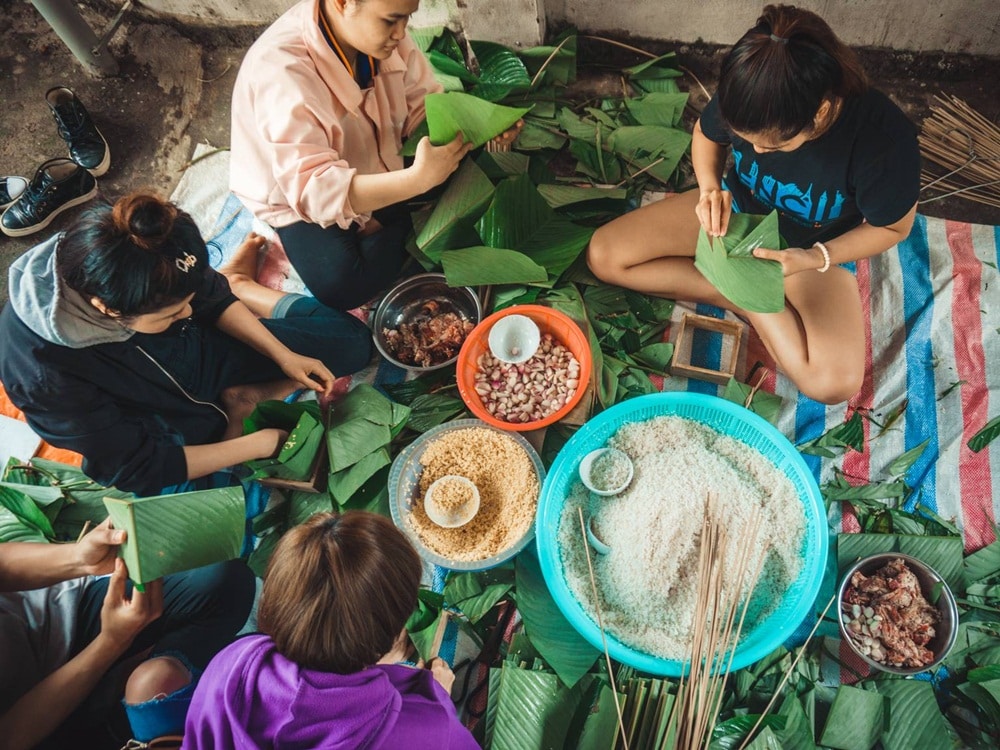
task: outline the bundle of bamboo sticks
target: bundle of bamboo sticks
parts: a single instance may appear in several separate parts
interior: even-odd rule
[[[932,115],[924,121],[919,138],[920,149],[924,160],[924,170],[921,177],[922,190],[933,189],[934,194],[921,199],[921,204],[953,195],[957,195],[992,206],[1000,207],[1000,127],[956,97],[935,96],[940,105],[931,107]],[[931,164],[935,165],[933,170],[928,168]]]

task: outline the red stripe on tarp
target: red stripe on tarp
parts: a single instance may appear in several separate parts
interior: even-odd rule
[[[863,413],[874,408],[874,376],[871,322],[871,272],[869,260],[865,259],[856,262],[856,276],[862,309],[864,344],[864,375],[861,387],[848,403],[848,414],[859,410]],[[852,450],[848,451],[843,458],[842,469],[851,479],[852,484],[863,484],[871,482],[871,445],[870,436],[871,424],[868,419],[862,420],[864,435],[864,450],[860,452]],[[842,506],[842,531],[849,533],[861,532],[861,528],[852,506],[845,502]]]
[[[955,358],[958,380],[965,381],[960,387],[963,426],[959,457],[959,476],[964,539],[966,552],[972,552],[990,544],[996,539],[992,502],[992,482],[988,452],[975,453],[968,448],[967,442],[988,420],[988,386],[986,382],[985,354],[982,343],[981,298],[982,264],[975,254],[970,224],[946,220],[945,232],[953,260],[951,310],[954,336]]]

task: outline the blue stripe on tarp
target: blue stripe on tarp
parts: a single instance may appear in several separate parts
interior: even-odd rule
[[[905,354],[908,407],[904,427],[904,446],[907,451],[929,438],[929,446],[911,468],[907,475],[910,484],[921,489],[920,493],[914,493],[904,508],[910,512],[917,501],[937,511],[935,465],[939,450],[933,348],[931,338],[934,308],[934,290],[931,283],[930,250],[926,228],[926,217],[918,215],[908,238],[898,244],[902,274],[904,317],[906,329]]]
[[[999,269],[1000,267],[1000,225],[998,225],[993,227],[994,233],[994,246],[996,250],[997,256],[995,261]]]
[[[696,329],[692,335],[691,363],[710,369],[719,369],[721,363],[722,339],[721,334]],[[686,389],[691,392],[715,396],[719,394],[718,387],[715,383],[689,378]],[[701,315],[723,319],[725,312],[717,306],[707,304],[697,304],[696,313]]]
[[[796,399],[794,435],[792,439],[796,445],[818,438],[826,431],[826,409],[825,405],[808,397],[800,392]],[[815,455],[801,454],[817,482],[821,481],[822,458]]]
[[[454,665],[455,656],[457,648],[457,641],[459,632],[457,620],[453,617],[448,623],[439,649],[438,656],[443,659],[450,665]],[[432,571],[431,590],[438,593],[443,593],[449,570],[437,565],[432,565]]]

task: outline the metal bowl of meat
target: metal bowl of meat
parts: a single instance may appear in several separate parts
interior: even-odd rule
[[[442,273],[425,273],[406,279],[389,291],[377,306],[370,323],[375,344],[379,352],[391,362],[409,370],[424,372],[439,369],[454,363],[465,339],[482,317],[482,307],[476,292],[470,287],[449,287]]]
[[[958,613],[954,597],[946,582],[933,568],[912,556],[896,553],[882,553],[863,558],[848,569],[838,591],[838,619],[843,638],[860,658],[873,668],[894,674],[909,675],[935,669],[947,655],[957,639]]]

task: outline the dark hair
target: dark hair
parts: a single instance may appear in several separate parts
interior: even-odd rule
[[[319,513],[286,533],[275,548],[267,569],[258,610],[258,630],[271,637],[280,653],[305,668],[345,674],[356,672],[374,664],[391,649],[416,604],[421,572],[420,557],[405,536],[384,516],[356,510],[345,514]]]
[[[767,5],[754,26],[734,46],[723,61],[718,89],[718,100],[722,117],[731,129],[746,133],[773,133],[786,140],[811,126],[822,102],[831,95],[844,98],[859,95],[868,88],[867,77],[855,53],[839,40],[824,20],[813,12],[786,5]]]
[[[56,257],[58,275],[69,287],[88,299],[96,297],[110,310],[125,319],[160,310],[196,291],[201,286],[208,263],[207,247],[193,219],[173,204],[150,192],[134,192],[113,203],[104,202],[92,207],[82,214],[59,241]]]

